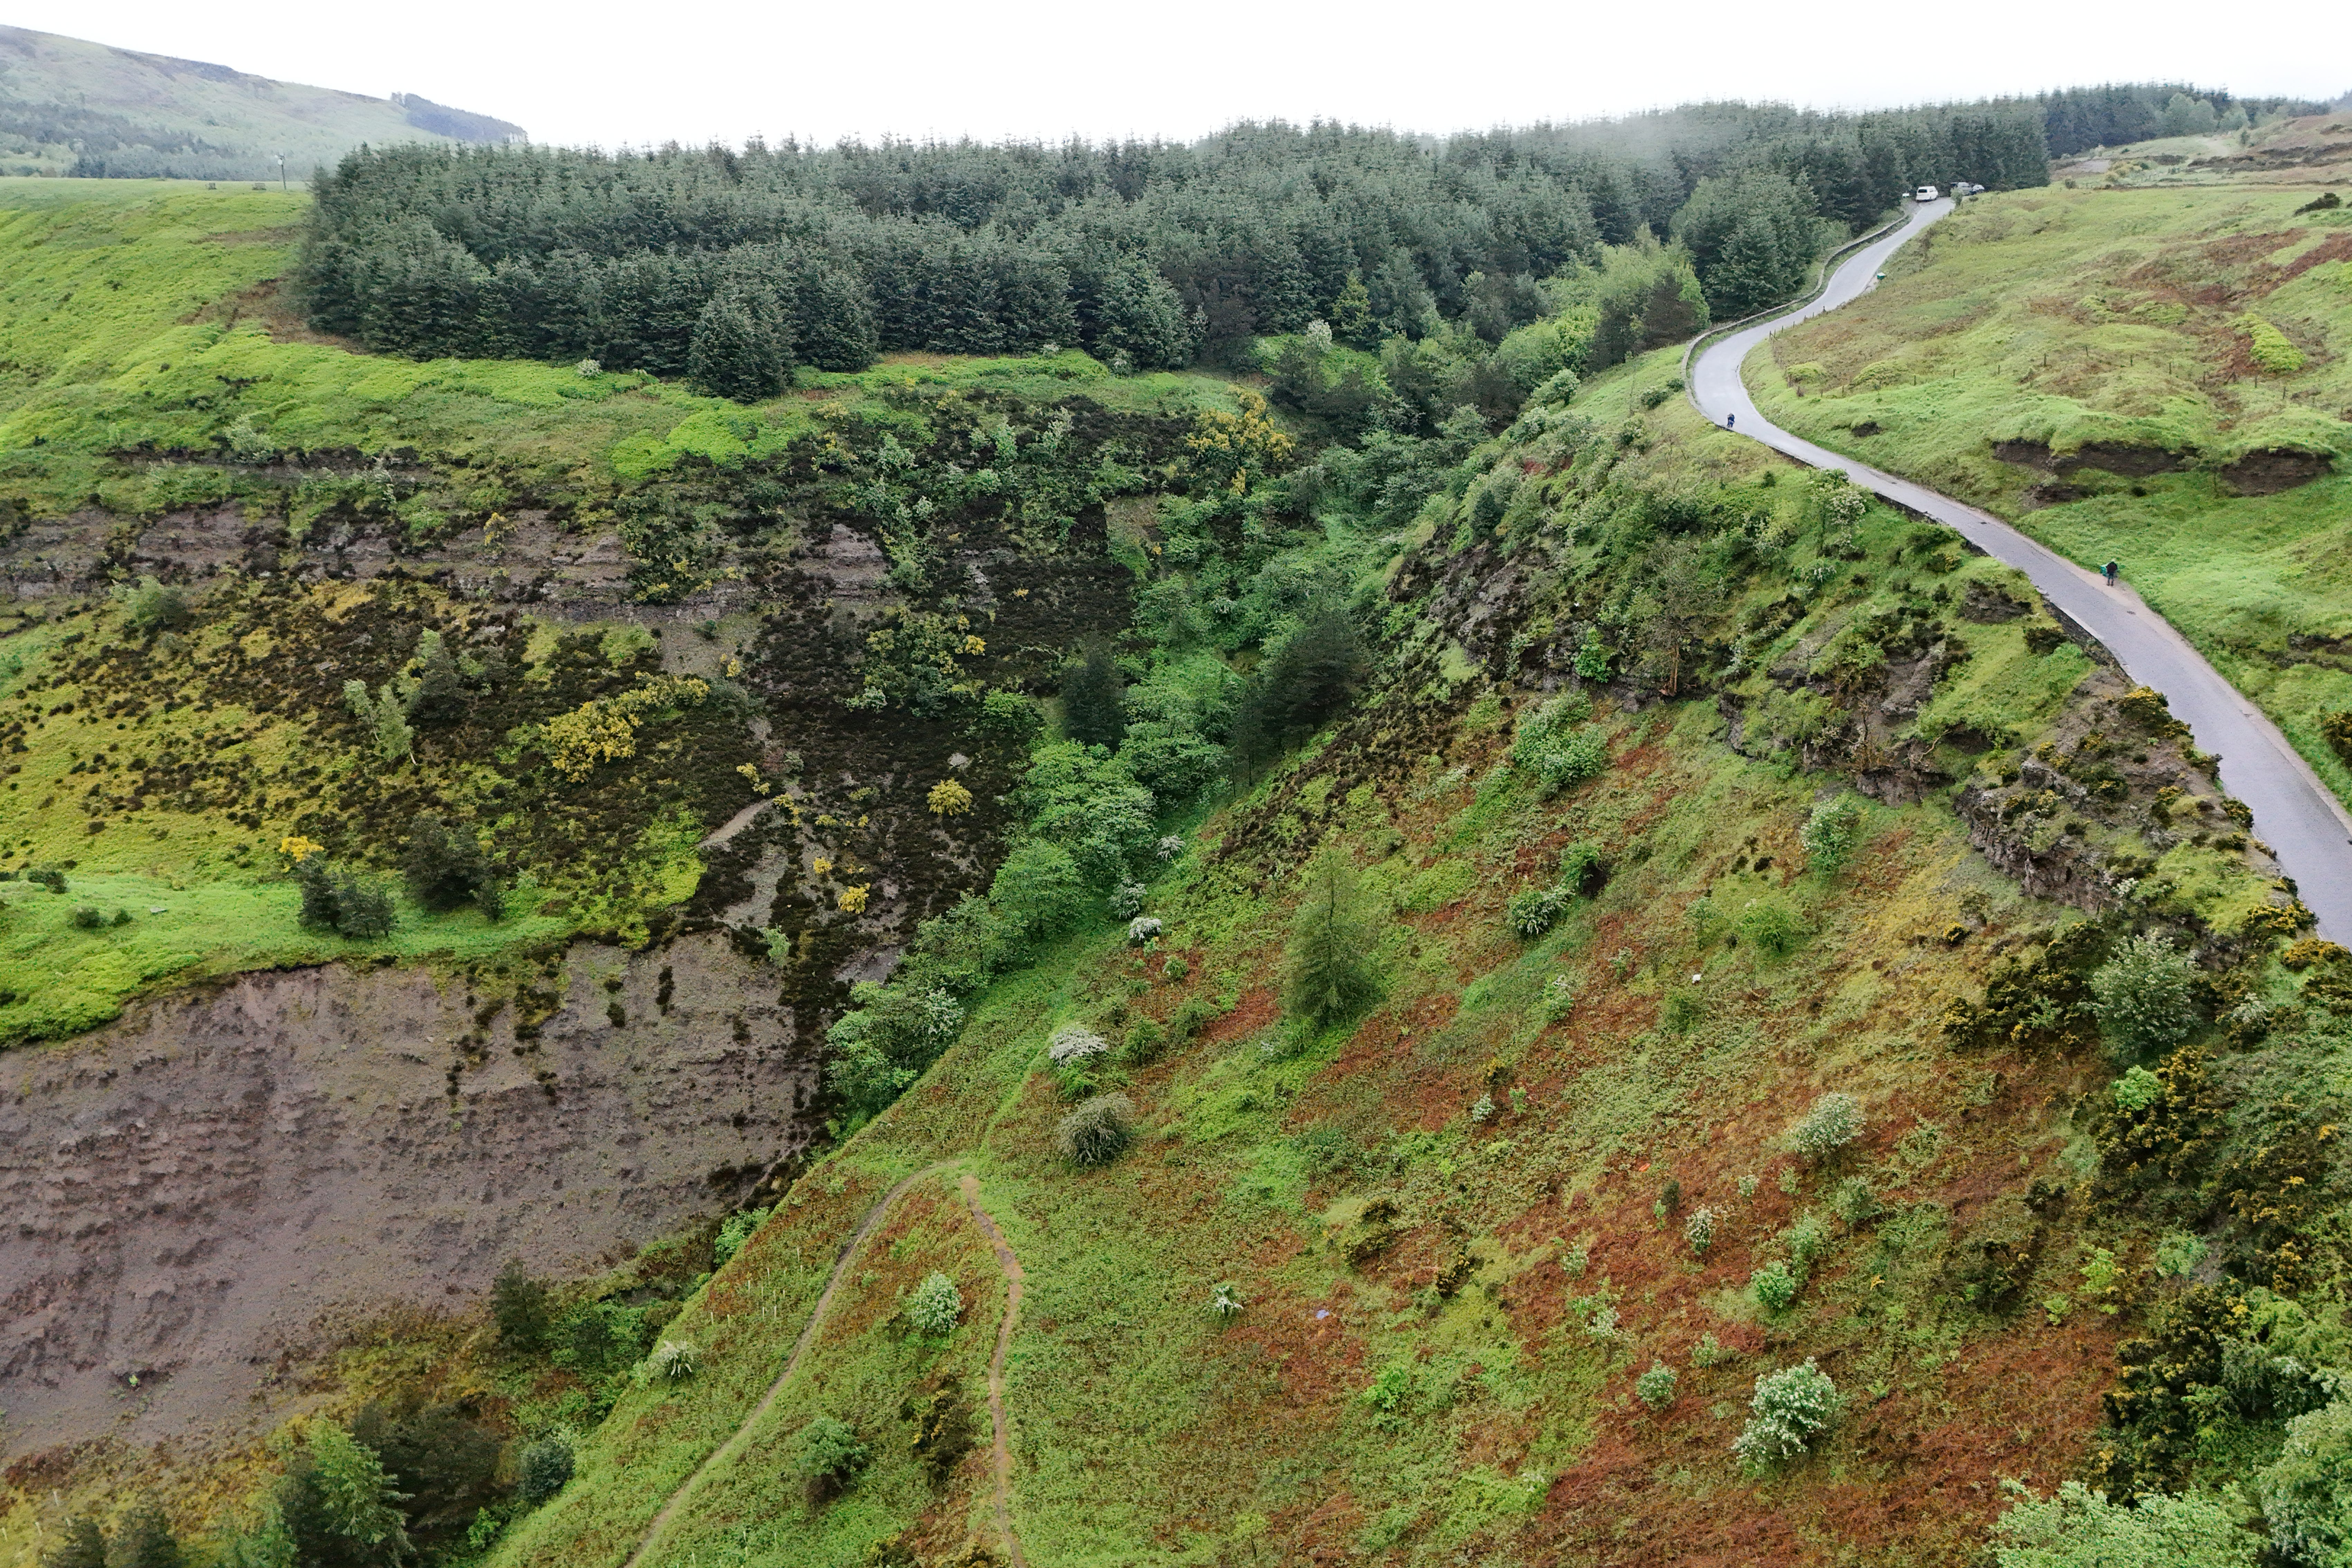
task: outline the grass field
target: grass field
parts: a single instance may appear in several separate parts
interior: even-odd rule
[[[1759,406],[1787,429],[1996,510],[2087,567],[2115,557],[2137,589],[2273,718],[2339,796],[2352,803],[2352,771],[2319,737],[2323,717],[2352,707],[2352,212],[2294,213],[2310,191],[2215,185],[2171,190],[2046,190],[1985,196],[1948,217],[1895,259],[1885,285],[1850,306],[1771,339],[1747,367]],[[2335,472],[2268,494],[2260,468],[2282,452]]]

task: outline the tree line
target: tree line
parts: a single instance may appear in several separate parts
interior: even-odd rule
[[[314,325],[392,353],[571,359],[697,378],[713,390],[748,398],[779,388],[797,365],[847,371],[891,350],[997,354],[1072,345],[1132,369],[1239,362],[1257,338],[1347,317],[1358,333],[1417,341],[1464,320],[1523,316],[1539,281],[1601,264],[1603,247],[1683,234],[1716,313],[1753,308],[1794,288],[1827,235],[1866,224],[1917,183],[1968,179],[1999,189],[2047,180],[2042,115],[2032,105],[1937,107],[1852,115],[1734,103],[1698,105],[1614,121],[1428,139],[1334,124],[1239,124],[1197,143],[797,145],[607,152],[521,146],[362,148],[319,176],[299,277]]]

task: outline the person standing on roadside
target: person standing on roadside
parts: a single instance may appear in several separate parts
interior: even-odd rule
[[[2119,563],[2116,560],[2111,559],[2101,568],[2106,587],[2114,587],[2116,584],[2119,573]]]

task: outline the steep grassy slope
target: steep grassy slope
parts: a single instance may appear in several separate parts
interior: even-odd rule
[[[2104,1068],[2064,1007],[1990,1047],[1967,1004],[2012,958],[2025,994],[2054,985],[2105,927],[2028,895],[1983,856],[2097,908],[2116,899],[2102,863],[2148,847],[2143,778],[2198,779],[2156,709],[2028,615],[2013,575],[1877,510],[1814,545],[1797,530],[1808,492],[1672,404],[1643,419],[1627,403],[1647,366],[1570,412],[1545,412],[1479,454],[1458,503],[1397,542],[1378,596],[1393,663],[1379,695],[1249,797],[1209,817],[1150,896],[1159,940],[1081,936],[973,999],[961,1039],[906,1097],[815,1169],[669,1331],[701,1352],[695,1378],[626,1393],[582,1452],[579,1479],[508,1534],[499,1563],[970,1563],[1013,1545],[1030,1562],[1702,1562],[1968,1561],[2010,1475],[2047,1489],[2087,1464],[2115,1346],[2149,1297],[2147,1224],[2068,1196],[2098,1173]],[[1328,1029],[1285,1012],[1281,952],[1319,864],[1352,864],[1381,998]],[[2294,920],[2224,831],[2148,879],[2146,910],[2244,953]],[[1838,1432],[1804,1462],[1745,1473],[1730,1452],[1758,1375],[1814,1357],[1848,1396]],[[1591,628],[1604,640],[1587,699],[1606,768],[1555,794],[1541,782],[1539,690],[1567,679]],[[1717,588],[1669,702],[1625,612],[1669,559]],[[1107,1169],[1074,1170],[1054,1145],[1071,1100],[1113,1089],[1137,1102],[1136,1142]],[[854,1426],[872,1460],[836,1500],[795,1476],[796,1443],[821,1415]],[[1824,1091],[1858,1097],[1867,1131],[1828,1161],[1800,1158],[1785,1137]],[[952,1335],[910,1330],[903,1304],[934,1269],[956,1281],[965,1310]],[[1129,1043],[1091,1072],[1055,1068],[1046,1043],[1071,1023]],[[1513,933],[1525,894],[1564,879],[1584,889],[1547,931]],[[1748,521],[1700,557],[1667,520],[1679,505]],[[1851,859],[1808,858],[1823,805],[1853,814]],[[996,1480],[988,1363],[1003,1331],[1008,1468]],[[1777,1264],[1803,1283],[1786,1311],[1761,1305],[1749,1276]],[[1515,492],[1494,535],[1474,524],[1482,483]],[[1006,1325],[1007,1276],[982,1216],[1018,1261],[1024,1300]],[[1840,797],[1839,759],[1888,805]],[[1633,1384],[1662,1365],[1673,1387],[1652,1409]],[[2106,788],[2070,781],[2109,755]]]
[[[281,169],[298,182],[363,142],[500,141],[523,135],[520,126],[410,97],[384,99],[267,79],[222,66],[139,52],[18,27],[0,27],[0,174],[10,175],[107,174],[121,177],[278,182]]]
[[[2116,557],[2143,595],[2267,711],[2341,797],[2352,801],[2352,763],[2322,737],[2326,715],[2352,708],[2352,535],[2346,521],[2352,422],[2352,230],[2342,209],[2296,215],[2312,192],[2225,186],[2176,191],[2048,191],[1987,197],[1953,215],[1897,259],[1885,286],[1851,307],[1777,337],[1748,370],[1760,407],[1785,427],[1999,511],[2086,566]]]

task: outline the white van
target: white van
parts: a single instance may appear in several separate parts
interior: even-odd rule
[[[1931,185],[1922,185],[1916,191],[1915,199],[1922,203],[1932,202],[1939,198],[1937,187]]]

